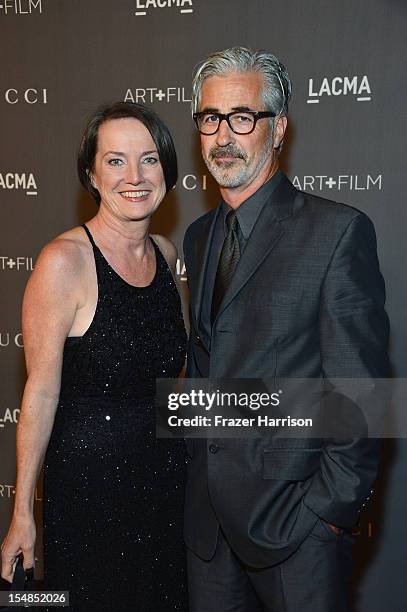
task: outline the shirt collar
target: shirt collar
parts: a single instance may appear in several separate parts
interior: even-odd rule
[[[264,206],[284,176],[281,170],[279,170],[253,194],[236,209],[236,216],[244,239],[247,240]],[[222,199],[221,203],[221,207],[224,223],[225,235],[226,233],[225,220],[228,212],[232,210]]]

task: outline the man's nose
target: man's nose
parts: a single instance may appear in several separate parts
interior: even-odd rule
[[[219,125],[219,128],[216,134],[216,141],[219,146],[225,146],[230,143],[234,141],[234,132],[233,132],[225,119],[222,119]]]

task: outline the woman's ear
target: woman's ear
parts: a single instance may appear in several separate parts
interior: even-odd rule
[[[96,185],[94,176],[92,172],[88,169],[87,168],[86,172],[90,181],[91,184],[93,188],[97,189],[97,185]]]

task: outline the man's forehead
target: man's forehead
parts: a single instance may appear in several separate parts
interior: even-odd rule
[[[203,83],[201,93],[201,107],[205,106],[216,107],[220,104],[226,105],[229,107],[248,107],[258,102],[261,95],[264,81],[263,77],[260,73],[253,71],[248,72],[235,72],[220,76],[216,75],[208,77]]]

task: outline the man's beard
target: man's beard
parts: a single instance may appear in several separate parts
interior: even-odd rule
[[[204,159],[208,169],[219,186],[225,188],[235,188],[246,184],[250,184],[259,173],[270,154],[270,147],[272,147],[272,143],[268,143],[263,149],[259,158],[253,167],[253,163],[248,162],[248,157],[246,153],[232,143],[223,147],[216,146],[211,148],[209,152],[208,157]],[[220,165],[216,163],[216,158],[229,157],[243,160],[243,166],[241,163],[239,169],[235,169],[235,162],[222,162]]]

